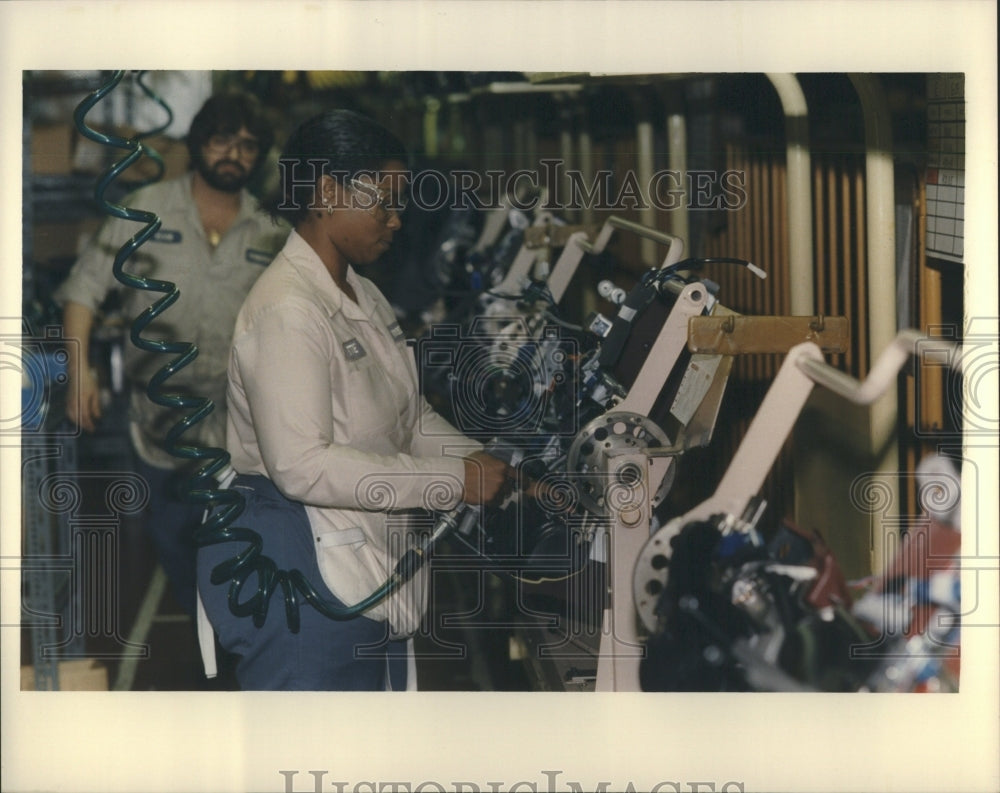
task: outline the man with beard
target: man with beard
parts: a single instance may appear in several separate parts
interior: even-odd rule
[[[181,177],[141,188],[123,201],[126,207],[154,213],[162,221],[159,230],[127,259],[123,270],[137,276],[175,283],[181,296],[141,334],[145,339],[196,343],[198,352],[195,360],[169,377],[162,389],[166,393],[212,399],[215,409],[181,436],[180,444],[225,448],[226,367],[235,317],[250,287],[282,246],[289,230],[265,215],[245,187],[263,163],[275,137],[255,97],[235,92],[211,97],[194,117],[187,139],[190,161],[188,172]],[[163,444],[168,431],[184,416],[194,412],[158,406],[149,399],[145,389],[153,375],[177,356],[144,351],[126,342],[124,370],[130,387],[129,429],[137,471],[150,485],[150,498],[144,521],[179,604],[191,615],[195,609],[195,546],[191,533],[200,522],[205,507],[184,499],[184,483],[199,463],[171,455]],[[114,277],[113,261],[121,246],[144,227],[140,223],[112,217],[101,227],[54,296],[63,306],[64,335],[70,342],[67,415],[81,430],[97,431],[102,411],[99,385],[90,365],[88,344],[96,315],[112,292],[120,293],[124,316],[131,322],[163,294],[127,288]]]

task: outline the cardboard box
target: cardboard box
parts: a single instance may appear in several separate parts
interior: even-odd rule
[[[109,691],[108,674],[106,666],[94,659],[85,658],[58,662],[58,673],[59,691]],[[35,671],[33,666],[21,666],[21,691],[35,690]]]
[[[31,171],[35,174],[68,174],[72,172],[73,152],[73,143],[76,132],[71,124],[59,123],[53,124],[34,125],[30,134],[30,143]]]
[[[43,175],[67,175],[75,173],[99,175],[108,167],[127,156],[131,150],[102,144],[81,135],[72,123],[35,124],[30,131],[30,166],[32,174]],[[142,140],[146,145],[152,147],[163,158],[165,169],[162,179],[169,179],[182,174],[187,170],[188,154],[185,141],[160,135]],[[138,181],[155,177],[156,171],[152,159],[144,156],[119,177],[126,181]],[[130,140],[135,131],[125,129],[115,129],[114,134]]]
[[[93,217],[70,223],[48,222],[35,224],[32,239],[32,258],[36,263],[43,264],[76,259],[85,244],[93,235],[104,221],[104,217]]]
[[[72,172],[99,175],[113,164],[122,160],[129,155],[130,149],[116,147],[93,141],[79,134],[74,128],[72,166]],[[164,170],[161,180],[166,180],[182,174],[186,171],[188,163],[188,152],[184,141],[160,135],[144,139],[143,143],[157,152],[163,160]],[[142,157],[119,176],[122,181],[142,181],[156,177],[157,173],[155,163],[150,157]],[[116,135],[130,140],[134,132],[127,129],[113,131]]]

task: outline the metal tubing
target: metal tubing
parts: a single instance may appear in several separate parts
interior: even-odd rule
[[[565,129],[560,132],[560,154],[562,165],[558,175],[559,183],[550,186],[553,195],[569,196],[570,185],[569,180],[569,173],[576,165],[574,158],[574,144],[572,131]],[[558,208],[569,219],[574,220],[578,218],[578,209],[570,204]]]
[[[816,300],[819,313],[830,314],[838,312],[838,308],[829,298],[824,280],[821,275],[825,270],[824,266],[825,258],[821,240],[817,239],[814,245],[814,255],[816,260],[813,271],[814,283],[814,288],[816,292]],[[813,183],[817,192],[820,192],[823,181],[823,172],[822,167],[818,162],[813,164]],[[813,216],[815,224],[815,228],[822,229],[822,215],[821,202],[816,202],[813,208]]]
[[[883,90],[876,76],[868,74],[853,74],[849,76],[859,96],[865,120],[866,162],[866,228],[867,232],[868,338],[869,360],[874,360],[875,352],[888,346],[895,335],[897,320],[897,300],[895,254],[895,218],[894,173],[890,116]],[[887,527],[899,516],[899,482],[891,475],[899,471],[898,443],[894,438],[898,423],[897,395],[894,390],[872,405],[869,435],[869,448],[880,455],[877,468],[891,486],[890,505],[882,519]],[[883,542],[876,542],[872,568],[879,569],[883,566]]]
[[[645,120],[638,122],[636,131],[637,141],[637,176],[643,203],[639,210],[640,221],[643,225],[651,228],[656,226],[656,213],[648,194],[648,188],[652,180],[654,167],[654,139],[653,126],[651,122]],[[640,249],[643,266],[652,267],[656,258],[655,243],[648,238],[643,238]]]
[[[592,136],[588,130],[582,129],[578,137],[579,168],[584,185],[589,185],[593,184],[594,177]],[[581,222],[588,225],[593,223],[594,213],[594,208],[588,201],[581,206]]]
[[[568,285],[575,274],[586,249],[587,234],[582,230],[571,235],[546,282],[550,294],[556,304],[560,303]]]
[[[686,122],[684,116],[680,114],[670,114],[667,119],[667,131],[669,156],[669,170],[679,175],[681,197],[680,206],[671,209],[670,231],[685,241],[689,239],[689,223],[687,203],[688,199],[687,190],[687,145]]]
[[[434,97],[426,97],[424,104],[423,129],[424,145],[425,151],[428,157],[435,157],[438,153],[438,117],[441,106],[441,101]]]
[[[838,271],[846,264],[837,247],[837,237],[835,231],[838,225],[836,181],[837,165],[834,161],[827,169],[825,187],[827,215],[827,265],[826,276],[834,311],[848,313],[845,307],[851,293],[847,292],[842,300],[838,280]]]
[[[820,360],[800,359],[796,364],[816,383],[857,405],[871,405],[883,395],[893,391],[898,373],[909,358],[918,352],[918,343],[929,338],[916,330],[902,330],[876,360],[864,381],[860,381]],[[933,352],[940,356],[947,354],[952,359],[949,364],[957,368],[962,364],[960,358],[952,353],[958,348],[949,342],[935,339]]]
[[[856,283],[856,301],[857,309],[854,313],[858,322],[857,334],[858,342],[855,371],[862,373],[867,371],[869,358],[868,352],[869,348],[865,343],[868,337],[868,321],[865,309],[867,302],[867,281],[860,277],[860,270],[865,259],[864,246],[864,233],[858,233],[855,240],[854,258],[858,265],[859,274]],[[859,229],[865,229],[865,194],[864,175],[860,172],[855,175],[854,186],[855,211],[854,224]]]
[[[890,117],[884,93],[876,75],[853,74],[849,76],[858,94],[864,115],[866,148],[866,222],[867,226],[869,349],[870,358],[874,359],[876,351],[883,349],[890,343],[896,332],[895,212],[894,179]]]
[[[810,163],[807,104],[800,85],[794,74],[771,74],[767,75],[782,104],[786,120],[786,146],[788,206],[790,276],[791,298],[790,313],[800,315],[816,313],[813,273],[813,235],[811,209]]]
[[[587,118],[584,112],[580,119],[580,130],[577,137],[578,167],[584,185],[594,185],[594,165],[593,142],[591,134],[587,126]],[[587,316],[599,310],[597,293],[595,289],[585,287],[581,292],[581,316]],[[595,212],[591,201],[583,200],[580,205],[579,218],[584,225],[594,225]]]
[[[669,249],[666,257],[661,266],[669,266],[681,260],[684,252],[684,241],[676,236],[627,220],[618,216],[609,216],[593,244],[587,239],[580,239],[577,243],[585,252],[595,254],[603,252],[607,245],[615,229],[628,231],[641,237],[668,245]]]

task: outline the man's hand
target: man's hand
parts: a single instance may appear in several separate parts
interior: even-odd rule
[[[67,347],[69,380],[68,384],[66,412],[70,421],[87,432],[93,432],[101,415],[100,392],[96,379],[89,366],[88,347],[94,319],[93,311],[81,304],[69,300],[64,307],[63,315],[64,337],[70,342]]]
[[[76,425],[88,432],[94,432],[101,415],[100,390],[96,379],[90,369],[86,369],[81,372],[77,383],[70,382],[67,391],[67,402],[66,407],[67,417]]]

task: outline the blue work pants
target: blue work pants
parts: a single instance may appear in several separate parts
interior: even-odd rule
[[[250,616],[235,616],[229,608],[229,582],[217,585],[210,582],[212,568],[230,560],[249,547],[245,542],[236,541],[202,546],[198,551],[198,586],[206,612],[223,648],[239,657],[235,672],[242,690],[381,690],[406,688],[406,641],[390,639],[387,623],[362,616],[344,621],[329,619],[299,597],[300,629],[294,634],[287,625],[283,588],[276,586],[262,626],[258,629]],[[247,505],[232,526],[252,529],[263,537],[262,554],[270,557],[281,571],[300,570],[325,600],[343,606],[323,581],[318,565],[316,545],[304,506],[284,497],[267,477],[256,475],[239,475],[231,486],[243,495]],[[241,604],[253,597],[259,584],[256,573],[251,573],[237,599]]]

